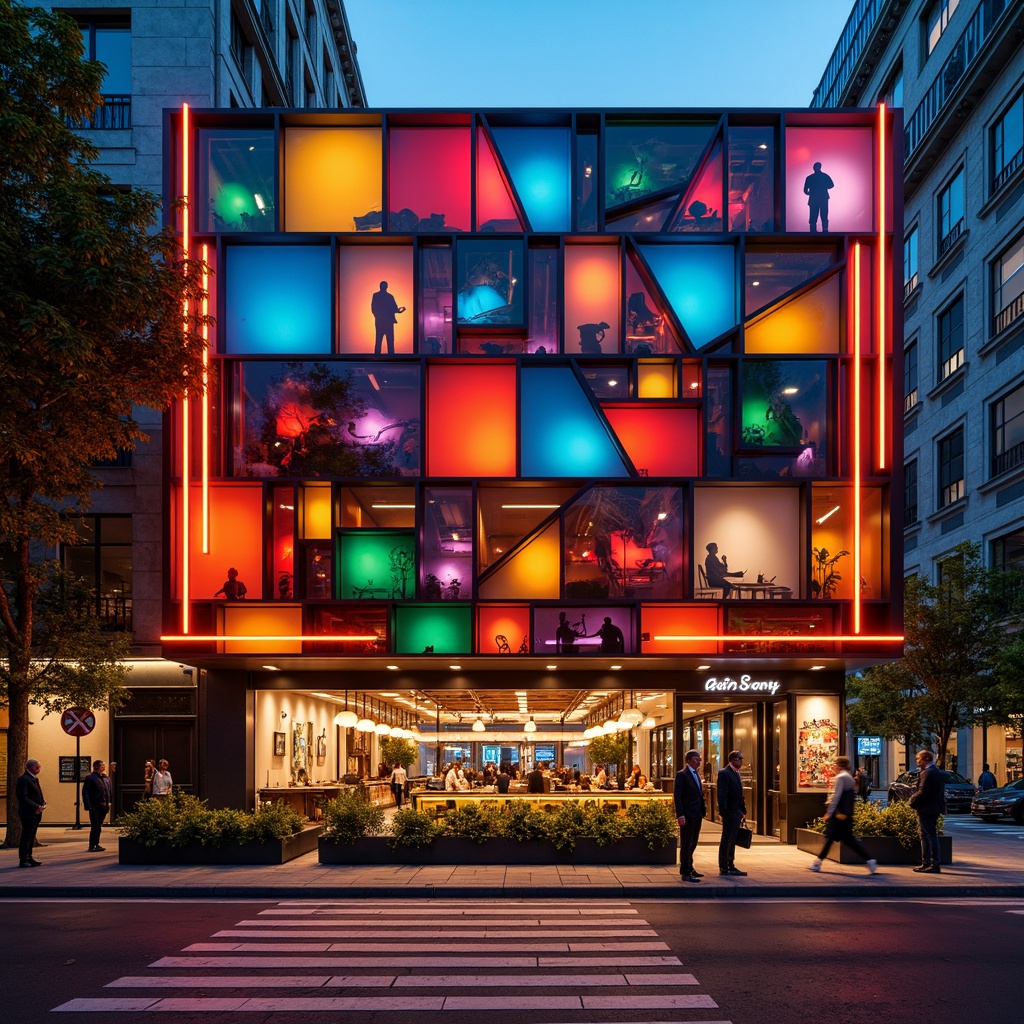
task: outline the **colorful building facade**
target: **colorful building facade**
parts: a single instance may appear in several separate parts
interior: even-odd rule
[[[902,351],[892,257],[902,244],[897,114],[879,110],[809,111],[173,112],[167,115],[167,198],[185,198],[177,223],[185,252],[208,263],[210,388],[175,406],[168,425],[165,655],[203,670],[206,715],[218,712],[217,741],[203,740],[209,796],[247,802],[275,767],[261,756],[260,693],[358,691],[405,722],[408,707],[384,691],[487,694],[508,688],[529,695],[560,688],[588,694],[548,720],[582,733],[615,693],[659,689],[673,696],[659,725],[675,726],[670,752],[711,737],[697,702],[755,701],[751,732],[759,752],[761,805],[769,821],[768,792],[817,790],[826,782],[810,765],[808,732],[843,728],[842,681],[846,669],[899,656],[901,648],[901,420],[893,419]],[[324,727],[325,778],[343,774],[347,739]],[[783,759],[768,749],[772,717],[784,716]],[[726,723],[719,739],[739,741]]]

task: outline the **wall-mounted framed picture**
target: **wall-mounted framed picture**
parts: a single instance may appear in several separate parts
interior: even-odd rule
[[[286,733],[282,732],[274,732],[274,756],[284,756],[286,752]]]

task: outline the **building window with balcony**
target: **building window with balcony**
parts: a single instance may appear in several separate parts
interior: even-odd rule
[[[1024,313],[1024,235],[1006,249],[992,265],[993,301],[993,320],[992,329],[993,337],[1016,322]]]
[[[878,99],[890,108],[903,107],[904,103],[904,90],[902,61],[899,66],[892,74]]]
[[[924,21],[925,31],[926,52],[929,56],[934,50],[948,26],[950,20],[959,5],[959,0],[935,0],[927,9]]]
[[[76,541],[61,547],[61,561],[66,571],[86,581],[91,588],[95,603],[95,612],[107,629],[132,630],[132,516],[119,516],[87,515],[75,520]]]
[[[904,410],[906,414],[918,405],[918,345],[916,340],[906,346],[904,358]]]
[[[991,541],[990,546],[990,567],[1003,575],[998,580],[1000,595],[1000,603],[1003,613],[1018,612],[1024,607],[1024,529],[1019,529]]]
[[[997,476],[1024,464],[1024,384],[1018,387],[992,404],[991,409],[991,475]]]
[[[131,55],[131,24],[130,14],[105,17],[77,18],[82,33],[85,59],[102,62],[106,68],[100,90],[103,103],[81,127],[89,129],[127,129],[131,127],[132,64]]]
[[[938,508],[944,508],[955,503],[965,496],[964,460],[964,431],[962,425],[948,436],[939,440],[937,448],[938,464]]]
[[[908,298],[917,287],[919,283],[918,242],[918,231],[916,226],[907,232],[904,242],[904,298]]]
[[[964,300],[962,294],[940,313],[937,320],[939,381],[944,381],[964,364]]]
[[[1024,93],[1019,93],[990,131],[991,145],[992,191],[996,191],[1008,180],[1021,164],[1024,159]]]
[[[905,497],[904,520],[904,527],[910,527],[918,523],[918,464],[916,459],[904,466],[904,489]]]
[[[964,171],[962,166],[938,196],[938,222],[939,226],[938,251],[940,258],[950,249],[963,232],[965,212],[964,195]]]

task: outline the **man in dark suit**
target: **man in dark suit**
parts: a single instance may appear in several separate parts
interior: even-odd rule
[[[41,766],[39,760],[31,759],[27,761],[25,773],[18,778],[16,785],[16,795],[22,831],[19,847],[19,867],[39,867],[40,863],[32,855],[32,850],[45,802],[38,779]]]
[[[104,848],[99,845],[102,824],[110,808],[112,800],[112,789],[110,780],[106,773],[106,763],[98,759],[93,761],[93,770],[83,783],[82,795],[83,805],[90,817],[90,831],[88,852],[103,852]]]
[[[909,803],[917,815],[922,852],[922,864],[913,870],[920,873],[941,873],[940,854],[937,826],[938,819],[945,809],[944,776],[935,764],[932,751],[922,750],[915,755],[919,771],[915,791],[910,795]]]
[[[528,793],[533,794],[539,793],[541,794],[545,792],[545,781],[544,774],[538,764],[528,775]]]
[[[736,876],[747,876],[746,872],[736,869],[734,863],[736,841],[739,829],[745,820],[746,810],[741,777],[739,771],[744,758],[740,751],[734,750],[729,753],[727,765],[718,772],[717,781],[718,805],[722,828],[719,850],[719,867],[721,875]]]
[[[698,751],[691,749],[684,756],[684,767],[676,774],[674,786],[674,804],[680,831],[680,875],[684,881],[699,882],[703,875],[695,871],[693,857],[698,840],[705,811],[702,783],[698,771],[702,758]]]

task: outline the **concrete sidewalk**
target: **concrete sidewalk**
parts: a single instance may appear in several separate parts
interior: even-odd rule
[[[1007,856],[1008,847],[986,841],[984,835],[954,835],[953,862],[938,875],[914,873],[910,867],[883,867],[870,876],[865,866],[825,863],[820,874],[807,869],[813,858],[791,846],[757,837],[751,850],[737,850],[737,865],[748,877],[721,877],[717,871],[718,829],[708,823],[694,861],[705,876],[700,884],[681,882],[677,866],[429,866],[321,866],[314,852],[283,865],[222,867],[153,867],[118,865],[116,829],[104,828],[104,853],[87,853],[88,831],[42,826],[38,837],[44,845],[35,851],[40,868],[19,869],[16,850],[0,850],[0,898],[78,897],[83,898],[306,898],[563,897],[684,898],[982,897],[1024,898],[1024,875],[1019,856]]]

